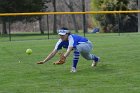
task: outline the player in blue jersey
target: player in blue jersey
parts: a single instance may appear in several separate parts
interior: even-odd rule
[[[90,41],[86,38],[85,37],[74,34],[71,34],[69,30],[66,28],[60,28],[62,29],[58,30],[58,35],[59,33],[60,38],[56,44],[54,49],[53,50],[44,60],[37,63],[38,64],[44,64],[44,63],[49,61],[50,59],[54,57],[57,52],[63,48],[66,48],[66,51],[62,56],[59,61],[58,61],[53,64],[59,64],[57,65],[65,63],[66,58],[68,57],[71,51],[73,51],[73,62],[71,72],[76,72],[77,65],[79,58],[80,55],[86,59],[88,60],[92,60],[93,61],[91,66],[94,66],[92,67],[96,66],[99,61],[99,57],[95,56],[95,55],[90,53],[93,48],[93,46],[91,42],[92,41]]]

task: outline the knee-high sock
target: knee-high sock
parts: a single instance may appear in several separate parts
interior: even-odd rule
[[[73,67],[75,67],[76,69],[77,65],[79,59],[80,53],[76,51],[74,51],[73,56]]]

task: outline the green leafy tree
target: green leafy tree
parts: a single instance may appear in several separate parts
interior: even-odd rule
[[[103,14],[101,15],[102,14],[94,16],[95,19],[98,20],[99,24],[97,25],[100,25],[102,29],[103,32],[118,32],[118,30],[124,32],[137,32],[137,27],[138,29],[137,25],[138,21],[137,23],[137,15],[135,14]],[[94,4],[93,3],[94,8],[93,9],[95,8],[98,12],[98,10],[107,11],[112,11],[116,10],[118,11],[123,10],[123,11],[127,10],[131,10],[133,8],[128,8],[128,4],[129,5],[131,0],[97,0],[99,1],[95,0],[92,0]],[[135,2],[137,1],[133,1],[131,2]]]
[[[44,11],[47,7],[45,4],[51,1],[49,0],[0,0],[0,13],[16,13],[31,12],[35,12]],[[1,33],[6,34],[7,34],[6,27],[7,27],[6,23],[10,21],[12,23],[20,20],[21,21],[25,21],[26,19],[26,22],[30,22],[41,19],[41,16],[17,16],[15,17],[1,17],[0,19],[3,26],[3,32]]]

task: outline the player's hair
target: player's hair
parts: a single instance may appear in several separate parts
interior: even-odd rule
[[[59,29],[63,30],[69,30],[69,29],[65,27],[63,27]]]
[[[69,30],[69,29],[65,27],[61,27],[63,28],[60,28],[60,30]],[[66,34],[70,35],[72,33],[70,31]]]

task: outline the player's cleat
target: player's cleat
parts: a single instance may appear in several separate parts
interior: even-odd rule
[[[75,67],[72,67],[70,72],[77,72],[77,71]]]
[[[95,67],[96,67],[98,62],[100,61],[100,57],[95,57],[95,59],[93,61],[92,65],[90,66]]]

